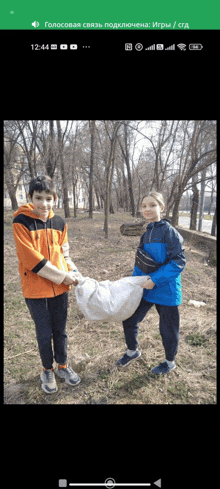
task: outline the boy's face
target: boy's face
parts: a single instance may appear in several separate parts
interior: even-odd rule
[[[34,191],[31,199],[34,206],[33,210],[42,220],[46,220],[48,218],[49,214],[53,207],[55,200],[53,195],[43,191],[42,192]]]
[[[160,221],[161,217],[161,213],[163,209],[156,200],[152,196],[148,196],[143,199],[141,206],[141,211],[143,215],[143,217],[149,221],[150,222]]]

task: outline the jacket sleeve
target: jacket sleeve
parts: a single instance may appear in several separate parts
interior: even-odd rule
[[[40,276],[56,283],[61,284],[65,278],[66,272],[61,271],[48,260],[39,252],[34,248],[31,237],[27,228],[19,223],[13,223],[13,231],[17,252],[18,257],[21,262],[26,269],[38,274]]]
[[[69,271],[78,271],[77,267],[71,259],[69,255],[69,246],[67,232],[67,223],[62,234],[61,242],[60,243],[62,252]]]
[[[149,274],[152,280],[156,286],[165,284],[177,277],[185,268],[186,261],[184,253],[184,250],[182,246],[183,238],[174,228],[170,227],[167,232],[165,238],[165,242],[167,246],[167,257],[169,261],[166,265],[161,266],[158,270],[150,274]]]
[[[61,246],[62,250],[66,264],[67,264],[69,272],[70,271],[78,271],[77,267],[71,259],[69,255],[69,245],[68,240],[66,243]]]

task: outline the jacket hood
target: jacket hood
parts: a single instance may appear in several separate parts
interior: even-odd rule
[[[16,217],[20,214],[22,214],[26,215],[35,219],[39,219],[39,217],[33,211],[34,206],[35,205],[27,203],[29,204],[25,204],[20,207],[19,208],[14,214],[14,217]],[[48,219],[52,218],[54,215],[54,213],[52,209],[49,213]]]
[[[147,228],[150,228],[154,226],[160,226],[167,223],[171,224],[171,221],[168,219],[165,218],[159,221],[155,221],[151,223],[148,224]]]

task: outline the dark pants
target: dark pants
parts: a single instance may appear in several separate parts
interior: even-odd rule
[[[38,345],[42,362],[44,368],[49,369],[52,367],[54,357],[57,363],[61,364],[65,364],[67,360],[67,335],[65,330],[67,317],[68,293],[65,293],[53,298],[41,299],[25,299],[27,305],[30,311],[32,318],[35,323]],[[52,341],[53,337],[54,354],[53,356]]]
[[[162,338],[162,342],[165,350],[166,359],[170,361],[174,360],[178,350],[179,332],[179,312],[177,306],[170,306],[155,304],[158,313],[160,317],[159,326],[160,333]],[[125,335],[125,338],[128,349],[133,350],[137,348],[138,344],[137,337],[138,337],[139,323],[142,321],[149,310],[154,304],[149,302],[142,298],[138,308],[132,316],[123,322],[123,326]]]

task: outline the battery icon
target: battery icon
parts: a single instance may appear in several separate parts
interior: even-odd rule
[[[198,43],[191,43],[189,46],[189,50],[196,50],[194,51],[202,50],[203,47],[202,44]]]

